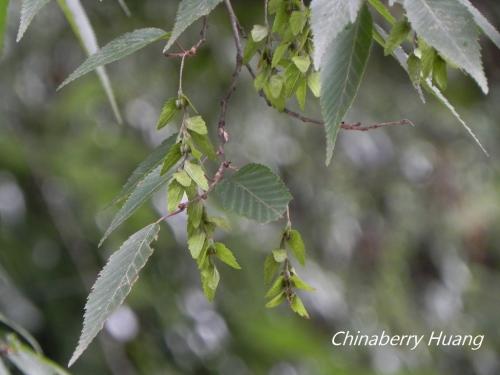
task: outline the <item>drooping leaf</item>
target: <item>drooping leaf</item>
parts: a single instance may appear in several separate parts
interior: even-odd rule
[[[160,129],[169,124],[170,122],[179,111],[177,107],[177,98],[169,98],[164,104],[161,111],[156,125],[156,129]]]
[[[291,249],[296,259],[298,260],[301,265],[305,265],[305,247],[304,243],[300,234],[297,230],[291,230],[289,233],[289,238],[288,236],[287,242]]]
[[[437,55],[434,62],[433,71],[433,80],[442,91],[446,90],[447,84],[447,62],[438,55]]]
[[[153,251],[150,245],[156,238],[160,228],[159,224],[151,224],[132,235],[127,241],[123,243],[119,250],[112,254],[107,263],[100,273],[94,285],[86,303],[85,310],[83,328],[78,345],[73,354],[69,362],[69,367],[73,364],[87,348],[102,328],[108,317],[122,304],[138,277],[140,271],[145,265],[148,259],[152,255]]]
[[[473,19],[466,6],[456,0],[405,0],[404,5],[409,20],[413,28],[421,38],[425,39],[428,44],[436,49],[443,57],[456,65],[470,75],[477,83],[484,93],[488,93],[488,85],[482,66],[480,48],[476,26]]]
[[[16,41],[19,42],[22,38],[25,32],[29,26],[33,19],[38,13],[46,4],[50,2],[50,0],[23,0],[21,10],[21,19]]]
[[[284,278],[285,277],[281,276],[277,278],[270,288],[266,293],[265,297],[267,298],[271,298],[282,292],[284,285]]]
[[[306,78],[302,78],[299,82],[295,93],[297,101],[301,110],[305,109],[306,100],[307,96],[307,80]]]
[[[291,302],[290,306],[292,310],[302,317],[308,319],[310,318],[308,313],[301,299],[296,295],[294,295]]]
[[[168,35],[165,31],[157,28],[144,28],[127,33],[113,40],[103,47],[97,52],[90,56],[72,73],[68,76],[58,88],[58,90],[73,81],[97,68],[121,59],[143,48],[152,43],[161,39],[165,39]]]
[[[268,308],[272,308],[276,307],[285,301],[286,297],[284,292],[282,292],[276,296],[268,302],[266,303],[265,307]]]
[[[304,28],[305,25],[307,21],[307,12],[303,11],[293,11],[290,17],[290,27],[293,35],[296,36],[300,34]]]
[[[195,146],[206,156],[210,159],[215,161],[216,159],[217,161],[217,154],[213,145],[208,136],[209,135],[201,135],[197,133],[192,132],[191,134],[191,138],[194,143]]]
[[[0,0],[0,57],[2,54],[4,42],[5,34],[7,23],[7,17],[9,2],[9,0]]]
[[[182,0],[177,11],[176,20],[170,38],[165,47],[163,52],[166,53],[182,33],[191,25],[200,18],[209,14],[222,0]]]
[[[283,215],[289,202],[292,198],[288,190],[280,178],[273,173],[270,169],[262,165],[256,164],[248,164],[232,175],[232,176],[224,178],[216,187],[215,192],[219,198],[224,208],[251,219],[264,223],[278,219]]]
[[[85,51],[88,56],[98,52],[99,48],[96,36],[93,28],[80,0],[57,0],[60,6],[73,31],[79,40]],[[116,119],[118,123],[122,123],[122,119],[110,81],[109,77],[104,67],[100,67],[96,68],[96,72],[110,104]]]
[[[99,245],[100,247],[110,234],[124,222],[148,199],[163,185],[169,180],[170,176],[169,174],[160,175],[162,166],[160,165],[151,171],[144,179],[139,182],[126,201],[120,209],[115,215],[111,223],[100,241]]]
[[[280,263],[284,262],[287,258],[287,254],[286,250],[282,249],[277,249],[272,251],[272,255],[275,261],[279,263]]]
[[[363,3],[363,0],[312,0],[311,5],[311,26],[313,33],[314,46],[315,46],[313,58],[316,69],[320,68],[325,60],[325,54],[329,49],[330,44],[347,25],[356,21],[358,13]]]
[[[372,20],[367,7],[363,6],[356,22],[341,32],[328,48],[320,75],[321,83],[321,90],[320,103],[325,124],[327,148],[326,155],[326,164],[328,165],[332,157],[336,139],[340,128],[340,123],[351,106],[361,82],[368,59],[372,40]]]
[[[266,258],[264,264],[264,278],[265,284],[269,284],[278,270],[280,265],[279,264],[275,259],[273,254],[271,252]]]
[[[186,161],[184,165],[185,170],[186,172],[197,185],[201,188],[206,191],[209,188],[207,179],[206,178],[203,170],[201,166],[198,164],[193,163],[189,161]]]
[[[395,49],[403,42],[407,39],[408,36],[411,31],[411,27],[406,19],[405,19],[396,23],[393,27],[387,39],[386,44],[384,48],[384,55],[388,55],[392,54]]]
[[[220,275],[216,267],[212,264],[207,262],[205,268],[201,270],[201,278],[203,290],[205,295],[209,301],[213,300],[215,296],[215,292],[217,287],[220,280]]]
[[[251,31],[252,40],[257,43],[263,40],[267,37],[268,33],[268,30],[266,26],[258,25],[254,25]]]
[[[195,116],[189,118],[185,120],[187,129],[191,130],[191,131],[201,135],[205,135],[208,133],[205,121],[203,119],[201,116]]]
[[[7,342],[9,349],[6,353],[6,356],[13,365],[25,375],[69,375],[67,372],[55,363],[46,358],[40,354],[33,351],[28,347],[23,345],[14,335],[7,335]]]
[[[292,59],[292,60],[295,65],[299,70],[301,73],[305,74],[309,68],[310,64],[310,60],[308,56],[294,56]]]
[[[193,228],[197,228],[199,227],[203,217],[204,207],[203,203],[199,200],[195,200],[195,201],[190,202],[187,209],[188,219],[188,224],[192,226]]]
[[[181,144],[179,143],[175,143],[174,145],[169,148],[164,159],[162,168],[161,173],[162,175],[170,171],[172,167],[174,167],[181,158],[182,157],[181,148]]]
[[[238,263],[234,255],[230,249],[226,247],[223,243],[218,242],[214,244],[215,248],[215,252],[216,251],[215,255],[223,262],[235,269],[241,269],[241,267]]]
[[[469,0],[458,0],[465,6],[466,6],[473,18],[478,27],[483,31],[498,48],[500,48],[500,34],[492,24],[472,5]]]
[[[190,252],[193,259],[197,259],[199,256],[202,250],[205,243],[206,237],[206,236],[205,232],[199,231],[190,236],[188,240],[188,248]]]
[[[178,207],[183,197],[184,193],[184,188],[179,184],[177,180],[173,179],[169,183],[167,191],[167,209],[169,213],[174,212]]]
[[[281,43],[274,51],[274,53],[272,59],[271,65],[273,68],[276,67],[284,56],[287,51],[289,47],[289,43]]]
[[[111,204],[116,204],[129,196],[136,187],[139,182],[154,169],[161,164],[166,155],[175,145],[177,134],[174,134],[168,138],[159,146],[142,162],[139,165],[132,173],[118,195],[113,200]],[[172,165],[172,166],[177,162],[180,157],[180,151],[179,156]],[[164,169],[161,174],[166,172]],[[175,159],[173,156],[171,160]]]
[[[192,181],[191,179],[185,170],[181,170],[179,171],[174,173],[173,176],[181,185],[185,187],[189,187],[190,186]]]
[[[321,87],[320,80],[320,76],[319,72],[313,72],[311,73],[310,73],[307,80],[307,84],[312,93],[316,98],[320,97]]]
[[[293,283],[295,288],[301,289],[307,291],[315,291],[315,289],[307,283],[301,279],[298,275],[294,274],[291,277],[291,279]]]

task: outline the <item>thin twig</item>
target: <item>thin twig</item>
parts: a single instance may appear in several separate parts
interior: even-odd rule
[[[202,28],[200,32],[200,38],[189,50],[184,50],[176,40],[176,43],[181,50],[181,52],[176,52],[164,53],[165,57],[170,58],[180,58],[191,57],[197,54],[199,49],[206,41],[206,37],[208,25],[206,15],[203,19],[203,23]]]

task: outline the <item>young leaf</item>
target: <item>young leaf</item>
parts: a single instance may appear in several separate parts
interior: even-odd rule
[[[302,238],[300,234],[297,230],[291,230],[289,233],[289,238],[288,236],[287,242],[291,249],[295,257],[299,262],[300,264],[304,265],[305,263],[305,246],[303,242]]]
[[[220,276],[218,271],[213,264],[208,263],[208,266],[201,270],[201,277],[202,285],[204,293],[209,301],[212,301],[214,298],[216,289],[220,280]]]
[[[193,141],[195,146],[206,156],[210,159],[215,161],[216,159],[217,161],[217,155],[213,145],[208,136],[209,135],[201,135],[197,133],[193,132],[191,133],[190,133],[192,141]]]
[[[289,43],[283,43],[276,47],[276,48],[273,55],[271,65],[273,68],[277,66],[280,62],[282,58],[283,58],[289,47]]]
[[[271,287],[267,292],[265,296],[267,298],[271,298],[282,292],[284,285],[284,278],[285,277],[281,276],[277,278]]]
[[[186,172],[198,186],[202,189],[206,191],[209,188],[207,179],[206,178],[203,170],[201,166],[197,164],[195,164],[189,161],[186,161],[184,167]]]
[[[122,304],[138,277],[140,271],[145,265],[154,250],[149,246],[156,238],[160,228],[158,224],[151,224],[137,232],[133,235],[121,246],[119,250],[111,255],[108,262],[100,273],[98,278],[94,285],[86,303],[85,310],[83,328],[78,345],[71,358],[68,366],[70,366],[76,361],[89,345],[102,328],[106,320],[114,311],[118,307]]]
[[[273,253],[270,253],[266,258],[264,264],[264,278],[265,284],[269,284],[278,270],[280,265],[279,264],[275,259]]]
[[[299,82],[295,93],[297,101],[301,110],[304,110],[306,101],[307,93],[307,80],[304,76]]]
[[[340,128],[340,123],[351,105],[359,88],[368,59],[372,40],[372,20],[367,7],[363,6],[356,22],[344,29],[330,45],[326,54],[322,69],[320,73],[321,83],[321,92],[320,101],[322,112],[325,122],[326,138],[327,142],[326,163],[328,165],[332,157],[336,139]]]
[[[175,145],[177,134],[174,134],[168,138],[159,146],[142,162],[139,165],[132,173],[118,195],[113,200],[111,204],[117,203],[128,197],[132,191],[136,188],[137,184],[142,180],[154,169],[161,164],[165,156]],[[177,159],[173,164],[174,164],[179,160]]]
[[[468,9],[478,27],[483,31],[498,48],[500,48],[500,34],[490,22],[471,4],[469,0],[457,0],[460,2]]]
[[[177,172],[176,171],[173,175],[173,178],[177,180],[181,185],[185,187],[189,187],[190,186],[192,181],[191,179],[185,170],[181,170]]]
[[[384,55],[388,55],[392,54],[395,49],[403,42],[407,39],[408,36],[411,31],[411,27],[406,19],[405,19],[398,22],[393,26],[391,31],[386,41],[384,49]]]
[[[169,184],[168,186],[167,193],[167,209],[169,213],[174,212],[178,207],[183,197],[184,193],[184,189],[182,185],[178,183],[179,182],[174,179],[172,179]]]
[[[292,60],[295,65],[299,70],[301,73],[305,74],[309,68],[310,64],[310,60],[308,56],[294,56],[292,59]]]
[[[408,58],[407,62],[408,74],[413,84],[415,84],[420,85],[421,75],[421,60],[413,54],[411,54]]]
[[[97,52],[90,56],[72,73],[68,76],[58,88],[58,90],[73,81],[97,68],[121,59],[137,51],[154,42],[167,37],[169,35],[165,31],[157,28],[140,29],[124,34],[110,42]]]
[[[307,291],[315,291],[315,289],[308,284],[299,277],[299,276],[295,274],[291,276],[291,279],[293,283],[295,288],[301,289]]]
[[[67,0],[58,0],[59,5],[66,17],[73,31],[79,40],[88,56],[98,52],[99,48],[94,30],[86,13],[80,1],[76,0],[71,1]],[[104,67],[101,66],[96,69],[96,72],[110,104],[118,123],[122,124],[122,119],[115,97],[110,80]]]
[[[279,177],[274,174],[270,169],[262,165],[256,164],[248,164],[232,175],[232,176],[224,178],[216,187],[215,192],[225,209],[254,220],[263,223],[279,219],[285,211],[289,201],[291,200],[291,195]]]
[[[182,33],[197,20],[204,16],[208,15],[222,0],[182,0],[178,8],[175,23],[169,40],[164,48],[163,53],[166,53]]]
[[[310,318],[308,313],[300,298],[296,295],[294,295],[291,302],[290,306],[292,310],[302,317],[308,319]]]
[[[157,122],[156,127],[158,129],[160,129],[167,125],[173,118],[178,112],[179,110],[177,107],[177,98],[171,98],[167,100],[162,108],[160,115]]]
[[[293,11],[290,17],[290,27],[293,35],[296,36],[300,34],[304,28],[305,25],[307,21],[307,13],[304,11]]]
[[[226,231],[230,231],[231,230],[231,226],[229,222],[226,218],[220,217],[210,216],[212,217],[208,217],[207,221]]]
[[[171,168],[175,166],[175,164],[179,161],[182,156],[181,151],[181,145],[180,143],[176,143],[171,147],[169,149],[165,156],[161,172],[162,175],[170,171]]]
[[[206,238],[206,234],[205,233],[201,231],[197,231],[189,237],[188,242],[188,247],[190,252],[193,259],[197,259],[199,256],[204,246]]]
[[[162,175],[160,173],[162,167],[158,166],[141,181],[138,184],[125,203],[115,215],[111,223],[100,241],[99,245],[100,247],[107,237],[136,211],[147,199],[163,185],[167,182],[170,177],[168,174]]]
[[[249,62],[258,50],[261,44],[262,43],[258,43],[254,42],[252,38],[248,38],[243,53],[243,63],[246,64]]]
[[[31,349],[25,346],[13,335],[7,335],[7,341],[8,349],[5,354],[6,356],[13,365],[25,375],[69,375],[67,372],[55,363],[49,360],[40,354],[32,351]],[[2,372],[1,365],[0,367],[0,375]],[[5,372],[4,374],[9,374],[9,372]]]
[[[198,200],[194,201],[193,201],[189,204],[187,209],[188,219],[189,224],[194,228],[198,228],[200,225],[203,215],[203,213],[204,207],[202,202]]]
[[[268,31],[267,27],[260,25],[254,25],[251,31],[252,40],[257,43],[263,40],[267,37],[268,33]]]
[[[287,98],[293,95],[296,90],[297,85],[302,75],[302,74],[295,64],[290,63],[285,70],[284,75],[285,80],[284,85],[284,94]]]
[[[16,41],[19,42],[35,16],[50,0],[23,0],[22,2],[21,15],[21,19]]]
[[[433,80],[441,90],[446,90],[447,84],[447,65],[445,60],[443,59],[438,55],[437,55],[434,61],[433,72]]]
[[[272,255],[275,261],[279,263],[280,263],[284,262],[287,258],[287,254],[286,250],[282,249],[272,250]]]
[[[308,77],[307,82],[307,84],[312,93],[316,98],[320,97],[321,87],[320,80],[320,76],[319,72],[311,72]]]
[[[3,49],[5,30],[6,32],[7,21],[7,17],[9,2],[9,0],[0,0],[0,57],[1,57]]]
[[[420,40],[419,43],[419,48],[421,52],[421,69],[422,75],[424,79],[430,76],[434,65],[434,61],[436,57],[436,51],[431,47],[427,45],[424,41]]]
[[[228,248],[222,243],[219,242],[215,243],[215,251],[216,251],[215,255],[223,262],[235,269],[241,269],[241,267],[238,263],[234,255],[229,248]]]
[[[462,69],[474,79],[486,95],[488,91],[488,84],[483,70],[476,26],[471,15],[465,6],[456,0],[405,0],[404,5],[409,20],[413,28],[429,45],[433,47],[445,58]]]
[[[283,85],[283,80],[281,76],[277,75],[272,75],[269,81],[269,90],[271,94],[271,96],[275,99],[279,97],[282,91]]]
[[[266,303],[265,307],[268,308],[272,308],[276,307],[282,303],[284,300],[285,302],[286,297],[284,292],[282,292],[276,296]]]
[[[201,116],[195,116],[187,119],[186,120],[186,125],[187,129],[191,130],[191,131],[201,135],[206,135],[208,131],[205,122]]]
[[[319,69],[326,60],[326,53],[334,39],[336,39],[339,33],[348,25],[356,21],[359,12],[364,0],[312,0],[311,5],[311,26],[313,33],[314,47],[314,53],[313,57],[315,69]]]

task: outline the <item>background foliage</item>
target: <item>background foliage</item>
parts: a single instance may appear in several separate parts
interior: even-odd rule
[[[360,91],[347,120],[368,122],[410,118],[417,127],[392,128],[363,133],[341,132],[330,168],[324,166],[324,137],[322,128],[302,124],[277,113],[257,97],[249,77],[244,74],[227,116],[232,138],[225,151],[235,163],[259,162],[278,170],[295,198],[291,206],[294,225],[302,231],[310,256],[302,275],[317,291],[303,295],[312,319],[305,322],[286,309],[265,310],[262,261],[279,240],[280,225],[261,225],[234,218],[232,233],[223,239],[235,252],[243,271],[220,270],[225,281],[212,304],[203,299],[196,268],[185,248],[184,216],[177,216],[164,228],[155,252],[127,302],[108,322],[104,333],[72,369],[75,374],[158,374],[171,373],[370,374],[374,373],[427,374],[495,374],[500,370],[498,312],[500,210],[498,203],[500,176],[497,160],[500,143],[498,125],[500,90],[499,51],[483,41],[484,66],[490,82],[490,96],[484,97],[473,81],[454,72],[446,92],[470,123],[492,156],[488,160],[441,105],[433,100],[424,108],[399,66],[375,45]],[[105,259],[132,233],[165,210],[165,191],[123,225],[100,251],[96,246],[114,212],[105,207],[138,162],[170,133],[168,127],[159,134],[154,128],[163,101],[176,94],[177,63],[161,57],[161,42],[108,68],[126,124],[118,126],[97,78],[93,74],[56,93],[56,88],[85,56],[54,3],[42,10],[20,44],[15,46],[16,22],[10,22],[0,72],[0,309],[34,334],[50,358],[66,364],[81,329],[81,310],[87,293]],[[224,95],[233,65],[233,43],[223,8],[211,14],[208,43],[186,67],[184,88],[210,125],[217,121],[218,99]],[[428,349],[413,352],[402,350],[333,348],[330,343],[332,333],[339,329],[427,333],[433,329],[487,335],[481,351]],[[171,29],[178,2],[149,0],[128,3],[134,16],[128,19],[115,2],[84,2],[101,43],[144,25]],[[246,29],[263,20],[261,2],[235,1],[235,7]],[[498,26],[500,8],[495,1],[476,1],[476,5]],[[192,27],[182,39],[187,46],[197,38],[198,27]],[[13,1],[7,17],[18,19],[18,3]],[[319,113],[311,100],[306,111]]]

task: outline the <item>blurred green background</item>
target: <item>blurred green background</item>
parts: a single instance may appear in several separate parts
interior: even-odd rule
[[[324,167],[324,136],[322,128],[303,124],[274,111],[257,96],[245,71],[229,109],[227,126],[232,138],[225,153],[236,165],[261,161],[280,173],[294,196],[291,208],[292,220],[306,241],[310,261],[298,273],[318,290],[302,296],[311,314],[311,321],[302,320],[284,307],[268,311],[264,307],[263,258],[278,245],[282,223],[263,226],[232,216],[233,233],[219,235],[235,252],[244,269],[239,272],[224,267],[215,303],[208,303],[201,292],[197,268],[185,248],[185,217],[180,214],[164,225],[155,252],[126,303],[111,317],[100,336],[72,369],[73,374],[260,374],[283,375],[308,374],[500,374],[500,160],[500,52],[490,43],[482,39],[485,70],[490,81],[491,94],[485,98],[471,80],[452,70],[446,93],[492,154],[487,158],[445,108],[430,97],[424,107],[396,61],[386,57],[375,44],[362,88],[347,120],[369,123],[410,118],[417,127],[396,127],[368,132],[342,132],[331,167]],[[6,48],[0,64],[0,311],[32,331],[50,358],[65,365],[74,348],[81,328],[82,311],[89,289],[108,256],[126,237],[165,212],[165,194],[162,190],[98,250],[97,244],[114,211],[106,207],[136,165],[174,129],[155,131],[154,126],[163,101],[176,93],[178,62],[161,56],[161,42],[108,68],[126,123],[118,126],[95,75],[90,75],[56,93],[56,87],[85,57],[56,3],[49,4],[36,18],[20,45],[15,43],[20,3],[11,1]],[[210,15],[208,41],[197,57],[187,60],[184,89],[215,131],[220,98],[224,95],[234,63],[234,45],[223,6]],[[127,1],[134,16],[127,18],[114,0],[83,2],[102,44],[127,31],[148,26],[171,29],[178,1]],[[455,333],[487,335],[481,350],[465,348],[366,348],[332,347],[332,333],[347,329],[367,333],[428,334],[434,329]],[[234,6],[245,28],[263,21],[263,1],[234,1]],[[500,6],[497,0],[472,1],[500,28]],[[180,39],[185,46],[197,39],[198,23]],[[319,117],[318,103],[309,97],[307,113]]]

